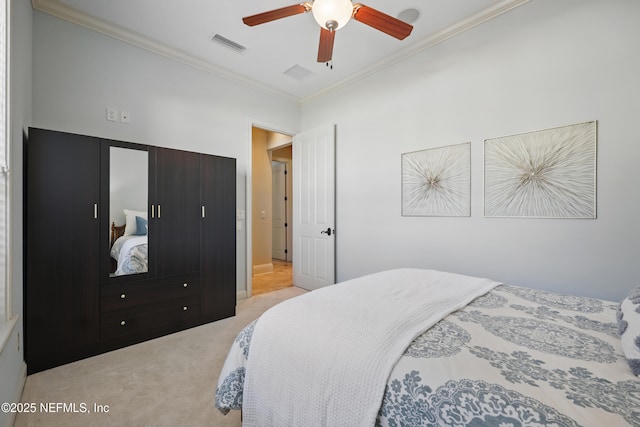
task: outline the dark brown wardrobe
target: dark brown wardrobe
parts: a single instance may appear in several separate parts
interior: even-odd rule
[[[32,128],[25,143],[24,248],[25,357],[29,374],[94,355],[195,326],[235,315],[236,293],[236,245],[235,222],[236,196],[236,159]],[[142,237],[145,256],[135,271],[121,271],[112,257],[112,226],[121,225],[120,234],[125,230],[124,224],[116,224],[114,211],[121,213],[116,200],[124,199],[128,188],[137,192],[138,214],[136,220],[144,222],[131,237]],[[112,176],[119,170],[125,175],[138,168],[143,176],[123,185]],[[143,159],[144,165],[131,167],[120,159],[129,154],[134,159]]]

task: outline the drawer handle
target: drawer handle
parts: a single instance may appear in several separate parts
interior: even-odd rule
[[[121,326],[124,326],[126,323],[126,321],[122,320],[120,323]]]
[[[126,298],[126,294],[121,294],[120,297],[121,299],[125,299]]]
[[[188,307],[187,306],[183,306],[183,311],[187,311],[188,309]]]
[[[187,283],[183,283],[183,287],[186,288],[188,287],[188,284]]]

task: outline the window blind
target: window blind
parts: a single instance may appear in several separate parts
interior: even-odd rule
[[[7,224],[8,200],[7,196],[8,176],[8,171],[7,152],[8,148],[7,103],[7,62],[8,19],[7,6],[8,0],[0,0],[0,322],[5,321],[10,313],[8,306],[8,295],[9,295],[7,271]]]

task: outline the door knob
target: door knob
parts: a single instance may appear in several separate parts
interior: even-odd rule
[[[328,234],[326,235],[330,236],[336,231],[332,230],[329,226],[329,228],[326,229],[328,230],[325,230],[321,231],[321,234]]]

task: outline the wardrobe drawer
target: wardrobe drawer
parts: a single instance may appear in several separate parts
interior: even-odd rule
[[[101,339],[107,339],[173,324],[196,317],[200,315],[200,306],[199,295],[172,299],[149,304],[142,305],[122,310],[105,313],[101,314]]]
[[[168,300],[175,300],[180,298],[196,296],[200,293],[199,275],[190,275],[190,276],[156,279],[118,284],[103,285],[101,293],[101,310],[103,313],[137,307],[143,305],[151,304]]]

